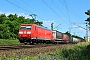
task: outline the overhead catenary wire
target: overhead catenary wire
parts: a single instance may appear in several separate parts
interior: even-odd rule
[[[54,29],[60,26],[62,24],[59,24],[59,25],[54,28]]]
[[[59,7],[55,4],[53,0],[51,0],[52,2],[59,11],[61,11]],[[61,13],[63,14],[62,11]]]
[[[22,0],[20,1],[22,2],[28,6],[29,6],[33,9],[37,11],[43,15],[44,16],[49,17],[45,15],[38,10],[33,7],[29,4]]]
[[[32,13],[32,12],[16,4],[8,0],[6,0],[6,1],[19,8],[29,13],[29,14]],[[42,18],[37,15],[37,17],[43,20],[46,20]]]
[[[68,10],[70,8],[68,8],[66,0],[64,0],[64,4],[63,2],[59,0],[59,2],[63,4],[65,7],[66,8],[69,20],[70,24],[71,22],[70,16]]]
[[[59,11],[61,11],[59,7],[55,4],[53,0],[51,0],[52,2],[56,7]],[[68,9],[68,7],[66,6],[67,11]],[[61,13],[65,16],[62,12]],[[68,13],[68,15],[69,15],[69,14]],[[69,19],[70,21],[70,18]]]
[[[64,1],[62,2],[62,1],[59,0],[60,3],[62,3],[62,5],[64,5],[66,8],[68,8],[69,10],[72,11],[73,14],[76,18],[80,20],[80,18],[78,18],[78,16],[75,14],[75,12],[71,9],[69,7],[67,7],[66,1]],[[81,28],[86,30],[86,29],[78,25],[78,27],[82,28]],[[73,23],[73,24],[77,24],[75,22],[71,22],[71,25]],[[63,2],[65,2],[63,3]]]
[[[61,11],[59,7],[55,4],[53,0],[51,0],[52,2],[59,11]],[[69,16],[67,4],[66,3],[66,8],[69,19],[69,23],[70,21],[70,16]],[[62,14],[65,16],[63,13]],[[70,22],[70,24],[71,24],[71,23]],[[60,24],[59,23],[59,25],[60,25]]]
[[[67,2],[66,0],[63,0],[64,3],[60,2],[65,6],[66,9],[69,21],[70,25],[69,23],[69,29],[72,25],[72,22],[70,18],[68,7]],[[59,1],[60,1],[61,0],[59,0]]]
[[[86,30],[86,29],[79,25],[73,22],[73,24],[78,26],[78,27],[83,29]]]
[[[66,7],[67,13],[69,20],[70,24],[71,22],[71,21],[68,9],[67,1],[65,0],[64,1]]]
[[[79,18],[74,11],[68,7],[68,8],[71,12],[72,10],[73,15],[78,19],[80,20],[80,16]],[[59,0],[60,3],[67,8],[67,7],[64,3],[66,2],[63,3],[63,2]]]
[[[43,0],[42,0],[53,12],[59,17],[68,25],[60,15],[51,7]]]
[[[21,9],[30,13],[31,13],[31,12],[18,5],[8,0],[5,0],[8,2],[18,7],[18,8],[22,8]]]

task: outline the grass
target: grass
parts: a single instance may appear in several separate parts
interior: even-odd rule
[[[0,39],[0,45],[11,45],[16,44],[20,44],[19,40],[18,39],[12,40],[14,39]]]

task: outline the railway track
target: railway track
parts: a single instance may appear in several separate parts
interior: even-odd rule
[[[30,45],[26,45],[20,44],[22,45],[14,45],[4,46],[0,46],[0,50],[7,50],[18,49],[29,48],[33,48],[44,47],[51,46],[60,45],[64,45],[62,44],[40,44]]]
[[[54,46],[58,45],[56,46],[61,45],[70,45],[68,44],[40,44],[28,45],[21,44],[19,45],[14,45],[4,46],[0,46],[0,50],[8,50],[17,49],[30,48],[35,48],[44,47],[50,46]]]

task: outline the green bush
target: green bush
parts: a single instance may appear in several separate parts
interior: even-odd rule
[[[90,58],[90,44],[86,43],[85,45],[85,43],[81,44],[82,43],[78,44],[72,47],[67,47],[69,48],[62,49],[61,54],[62,56],[68,60],[89,60]]]

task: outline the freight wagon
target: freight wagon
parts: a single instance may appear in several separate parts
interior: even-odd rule
[[[69,42],[69,38],[68,35],[55,30],[53,32],[52,30],[53,36],[53,38],[54,42],[58,42],[67,43]]]
[[[37,43],[40,42],[50,42],[52,40],[53,36],[52,35],[52,31],[43,27],[39,26],[35,24],[21,24],[20,27],[18,35],[18,40],[19,38],[20,43],[25,43],[26,45],[29,41],[30,45],[32,42],[32,45],[35,41]]]
[[[69,36],[69,42],[72,43],[76,43],[81,42],[81,39],[80,39],[73,37]]]

